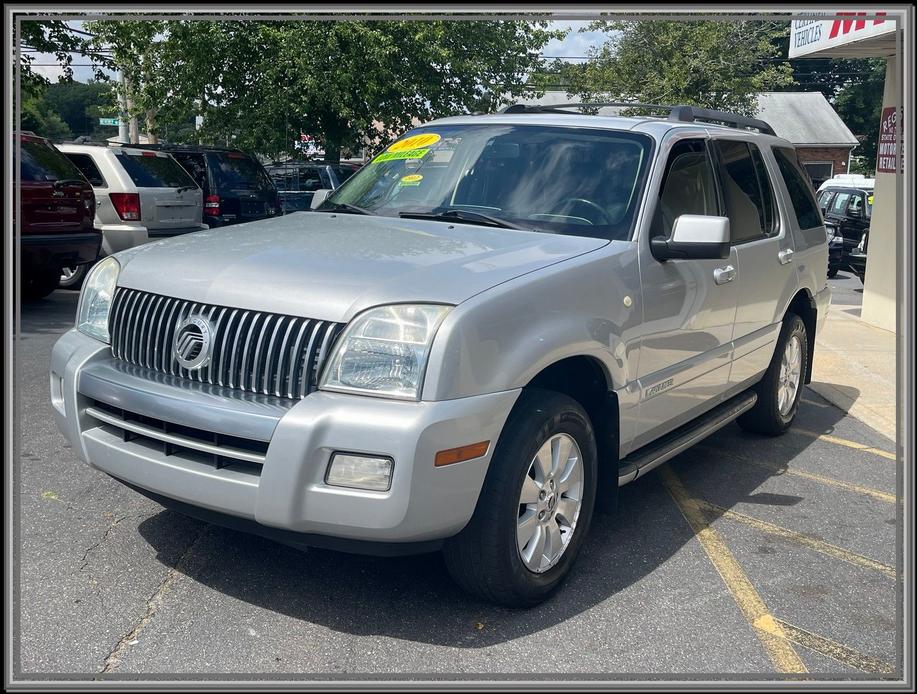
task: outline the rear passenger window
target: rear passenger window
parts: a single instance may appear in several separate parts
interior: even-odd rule
[[[762,157],[756,147],[745,142],[720,140],[714,143],[719,154],[723,192],[730,221],[730,235],[733,243],[740,243],[760,238],[775,233],[776,227],[775,205],[772,190]]]
[[[662,184],[653,222],[652,235],[670,238],[675,219],[684,214],[719,216],[720,215],[712,166],[703,140],[687,140],[677,143],[673,148],[667,161],[665,176]]]
[[[774,147],[773,152],[793,206],[800,230],[809,229],[823,225],[822,218],[814,197],[810,183],[799,165],[795,152],[792,148]]]
[[[93,187],[107,188],[107,183],[90,155],[86,154],[70,153],[64,154],[72,161]]]

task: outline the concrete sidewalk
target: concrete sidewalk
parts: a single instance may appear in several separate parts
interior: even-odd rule
[[[867,324],[859,318],[857,308],[832,305],[821,333],[817,335],[811,388],[830,402],[890,439],[896,442],[897,399],[896,394],[896,334]]]

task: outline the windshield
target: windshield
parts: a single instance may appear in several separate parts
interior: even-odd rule
[[[353,176],[318,208],[325,212],[349,206],[371,214],[387,216],[408,216],[419,213],[444,214],[443,221],[474,223],[485,216],[510,226],[544,232],[622,240],[630,238],[646,172],[651,142],[646,136],[627,132],[582,128],[524,125],[471,124],[420,128],[390,146]]]

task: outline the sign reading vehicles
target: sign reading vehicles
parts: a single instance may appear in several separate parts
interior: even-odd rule
[[[795,58],[846,45],[894,32],[898,26],[895,21],[885,19],[886,12],[880,11],[869,12],[863,11],[840,11],[831,13],[812,13],[812,18],[792,21],[792,25],[788,58]],[[817,18],[819,14],[830,18],[824,20]]]

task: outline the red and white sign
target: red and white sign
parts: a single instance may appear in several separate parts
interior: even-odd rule
[[[881,117],[876,168],[877,173],[898,173],[897,108],[892,106],[883,108]]]
[[[812,15],[828,15],[831,19],[822,20],[814,17],[810,19],[796,20],[792,22],[788,57],[792,59],[821,51],[827,49],[893,32],[897,29],[897,22],[885,19],[886,11],[838,11],[835,12],[812,13]]]

